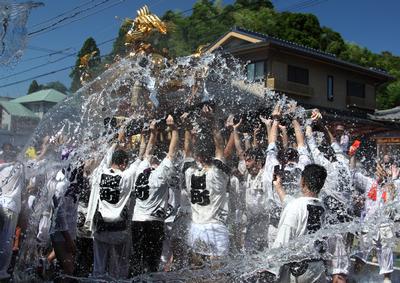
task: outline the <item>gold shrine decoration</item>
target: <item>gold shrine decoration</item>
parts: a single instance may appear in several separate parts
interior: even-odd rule
[[[195,52],[195,53],[192,54],[193,57],[198,57],[202,56],[205,52],[206,51],[206,47],[209,45],[206,44],[204,45],[202,45],[198,46],[198,47]]]
[[[81,57],[80,58],[80,63],[79,68],[84,69],[82,68],[87,68],[89,66],[89,62],[93,57],[94,56],[97,54],[97,51],[92,51],[94,52],[88,53],[86,54]]]
[[[159,19],[157,15],[151,13],[147,5],[146,5],[137,11],[137,17],[132,21],[132,25],[131,29],[127,33],[125,39],[125,43],[129,45],[136,41],[140,40],[144,37],[148,35],[155,30],[162,34],[167,34],[167,28],[165,23]]]

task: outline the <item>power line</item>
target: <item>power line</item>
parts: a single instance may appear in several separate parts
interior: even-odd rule
[[[67,70],[72,68],[76,66],[74,65],[70,65],[72,66],[69,66],[52,71],[42,74],[32,77],[9,83],[8,84],[0,85],[0,88],[3,88],[29,81],[34,80],[38,78],[44,77],[50,75]],[[108,53],[107,55],[99,56],[102,58],[108,56]]]
[[[46,31],[41,33],[40,35],[44,34],[45,33],[50,32],[52,31],[60,28],[75,22],[85,19],[89,17],[97,14],[103,11],[118,5],[127,0],[118,0],[118,2],[110,5],[104,8],[92,13],[82,17],[69,22],[62,25],[58,26]]]
[[[29,46],[26,48],[32,50],[46,53],[51,54],[58,53],[61,51],[59,50],[54,50],[46,48],[33,46]],[[70,50],[73,47],[69,47]]]
[[[0,88],[2,88],[14,85],[31,80],[63,71],[69,68],[75,67],[75,65],[70,66],[56,70],[43,74],[33,77],[13,82],[4,85],[0,85]],[[30,70],[36,69],[49,64],[55,63],[62,60],[66,58],[77,54],[77,52],[73,54],[68,54],[68,55],[51,62],[47,62],[46,64],[42,64],[22,71],[12,75],[6,77],[0,78],[0,80],[13,76],[27,72],[32,71]],[[33,58],[28,59],[25,61],[41,58],[52,55],[59,54],[68,49],[71,49],[71,47],[69,48],[57,51],[38,47],[31,47],[31,49],[46,52],[52,52],[47,55],[44,55]],[[90,14],[60,26],[55,27],[52,29],[44,32],[48,32],[66,25],[71,23],[77,21],[81,20],[97,13],[126,1],[127,0],[119,0],[118,2],[108,6],[102,9]],[[188,12],[193,11],[193,8],[191,8],[178,13],[180,14],[184,14]],[[100,46],[111,41],[115,40],[116,38],[111,39],[98,44]],[[109,54],[101,56],[101,58],[107,56]]]
[[[285,7],[286,8],[280,9],[283,11],[293,11],[300,10],[314,6],[321,4],[323,2],[328,1],[326,0],[307,0],[303,1],[299,1],[290,5]]]
[[[50,62],[42,63],[44,64],[37,65],[21,71],[14,73],[8,75],[4,77],[0,77],[0,80],[2,80],[18,75],[43,67],[63,60],[70,57],[75,56],[80,52],[74,52],[76,53],[69,54],[67,55]],[[113,38],[108,40],[107,40],[97,44],[97,46],[101,46],[116,39],[117,38]]]
[[[0,80],[2,80],[18,75],[34,70],[41,67],[47,66],[47,65],[55,63],[61,61],[65,59],[76,55],[76,53],[72,54],[69,54],[67,55],[50,62],[47,62],[43,64],[37,65],[33,67],[31,67],[27,69],[14,73],[8,75],[4,77],[0,77]]]
[[[2,85],[0,85],[0,88],[2,88],[18,84],[29,81],[39,78],[43,77],[60,72],[65,70],[70,69],[74,67],[74,65],[66,67],[56,70],[46,73],[29,78],[21,80],[6,84]]]
[[[86,6],[86,5],[96,1],[97,0],[91,0],[82,4],[64,12],[60,14],[46,20],[42,22],[36,24],[31,27],[36,27],[48,22],[52,22],[51,21],[63,16],[67,14],[83,7]]]
[[[71,15],[63,18],[52,24],[37,30],[32,32],[28,33],[28,36],[32,36],[39,33],[43,34],[44,32],[49,30],[51,31],[55,29],[56,28],[52,28],[55,27],[61,23],[74,18],[80,14],[81,14],[94,9],[99,6],[111,1],[112,0],[104,0],[84,10],[78,11]],[[67,23],[69,24],[73,22],[74,21]],[[119,0],[122,1],[126,1],[124,0]]]
[[[51,56],[55,55],[62,54],[66,51],[73,49],[76,49],[72,47],[68,47],[70,48],[63,49],[58,51],[54,51],[54,52],[48,54],[42,55],[36,57],[28,58],[24,60],[19,61],[19,63],[32,61],[38,59]]]

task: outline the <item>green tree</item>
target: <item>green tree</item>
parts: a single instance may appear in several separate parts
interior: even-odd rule
[[[116,55],[125,56],[127,51],[125,44],[125,36],[127,32],[128,32],[132,25],[132,22],[128,20],[125,20],[122,24],[119,30],[118,35],[116,39],[113,44],[113,48],[111,54],[113,58]]]
[[[81,57],[92,52],[96,51],[96,54],[93,55],[89,61],[88,68],[89,66],[89,74],[93,77],[97,75],[101,70],[95,68],[101,63],[100,51],[95,41],[92,37],[88,37],[90,38],[86,39],[81,49],[77,54],[77,58],[74,69],[71,71],[70,76],[72,79],[71,86],[70,88],[71,92],[75,92],[77,90],[82,86],[80,81],[81,71],[79,67],[81,63],[80,61]]]
[[[313,48],[319,49],[319,42],[321,37],[322,31],[318,19],[315,15],[309,14],[292,13],[286,12],[278,13],[277,22],[277,32],[276,36],[284,39],[290,41]]]
[[[62,93],[67,94],[68,92],[68,88],[62,83],[58,81],[54,81],[56,82],[50,82],[41,87],[43,88],[41,89],[54,89]]]
[[[334,54],[338,56],[343,52],[344,52],[346,48],[345,43],[343,39],[340,34],[340,33],[336,32],[331,29],[326,27],[322,27],[320,37],[320,44],[319,49]]]
[[[36,80],[33,80],[30,85],[28,89],[28,93],[27,91],[28,94],[36,92],[40,90],[41,90],[41,86],[38,84]]]
[[[311,14],[280,12],[274,10],[271,0],[236,0],[233,4],[224,6],[222,0],[198,0],[193,6],[192,14],[186,16],[179,12],[167,11],[161,19],[167,23],[168,29],[168,34],[164,36],[155,34],[149,38],[156,49],[168,48],[171,56],[180,56],[189,55],[201,45],[212,43],[235,25],[251,30],[331,53],[344,60],[367,67],[379,68],[386,71],[397,80],[380,86],[378,90],[377,101],[379,108],[388,108],[400,105],[400,57],[387,52],[376,54],[365,48],[353,43],[346,42],[339,33],[327,27],[321,27],[317,17]],[[125,21],[120,28],[118,36],[114,44],[111,58],[118,54],[122,56],[126,55],[125,36],[131,25],[130,21]]]
[[[235,7],[249,9],[254,10],[258,10],[261,8],[267,8],[272,9],[274,8],[272,2],[268,0],[237,0],[234,5]]]

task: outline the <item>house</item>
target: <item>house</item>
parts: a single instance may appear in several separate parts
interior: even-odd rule
[[[392,154],[400,156],[400,130],[398,127],[391,130],[386,131],[375,134],[372,138],[376,142],[378,155],[382,156],[385,154]],[[400,106],[391,109],[383,110],[377,110],[372,114],[368,114],[369,118],[374,121],[383,122],[387,124],[391,124],[400,126]]]
[[[237,27],[234,27],[209,46],[207,52],[218,50],[229,53],[245,62],[250,62],[247,66],[247,80],[252,81],[264,81],[267,87],[277,92],[281,92],[296,100],[301,104],[314,107],[346,111],[351,110],[355,112],[365,113],[372,112],[376,107],[376,90],[379,85],[395,79],[382,70],[368,68],[339,59],[335,55],[267,35]]]
[[[41,90],[12,100],[12,102],[20,104],[27,108],[33,112],[41,119],[43,118],[44,114],[48,112],[52,107],[63,100],[67,96],[62,93],[56,90],[52,89],[47,89],[45,90]]]
[[[29,131],[38,124],[39,120],[40,120],[38,116],[27,108],[22,105],[18,103],[6,101],[0,101],[1,112],[0,113],[0,119],[1,123],[0,126],[2,130],[10,131],[15,132],[24,132]]]
[[[27,141],[46,112],[47,112],[55,105],[67,96],[53,89],[46,89],[48,90],[43,90],[27,95],[14,99],[4,98],[0,98],[0,145],[7,142],[17,146],[23,146]]]
[[[251,82],[258,81],[263,82],[267,87],[276,92],[282,93],[295,100],[305,108],[319,108],[330,126],[333,127],[337,124],[344,124],[352,137],[361,139],[366,148],[372,148],[376,145],[373,136],[400,128],[400,124],[389,123],[381,119],[373,119],[367,114],[372,114],[376,106],[376,93],[379,86],[395,79],[383,70],[365,67],[339,59],[335,55],[264,34],[247,30],[239,27],[234,27],[208,46],[206,52],[213,52],[218,50],[232,55],[243,62],[247,62],[247,81]]]

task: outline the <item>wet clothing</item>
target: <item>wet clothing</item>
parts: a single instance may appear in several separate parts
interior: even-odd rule
[[[227,226],[228,209],[227,196],[227,188],[229,180],[229,174],[227,166],[221,160],[214,160],[212,165],[206,169],[199,169],[194,167],[190,167],[185,171],[186,189],[190,192],[190,196],[192,215],[192,222],[188,237],[188,244],[193,252],[209,256],[223,256],[227,255],[229,248],[229,234]]]
[[[376,248],[378,257],[378,261],[380,268],[380,274],[390,273],[393,272],[393,244],[392,244],[394,236],[393,228],[391,223],[382,223],[379,227],[377,232],[371,235],[368,229],[363,229],[360,238],[360,252],[355,255],[363,261],[366,261],[372,249]],[[379,211],[383,206],[386,200],[384,188],[376,182],[377,181],[358,172],[353,172],[353,181],[355,186],[362,188],[365,193],[365,207],[361,219],[364,222],[368,222],[375,221],[374,217],[379,213]],[[395,182],[395,183],[398,188],[398,182]]]
[[[126,169],[122,171],[118,169],[110,168],[111,164],[111,158],[114,152],[115,146],[114,144],[107,152],[100,164],[93,173],[92,188],[89,200],[85,225],[89,231],[93,231],[94,245],[93,249],[94,257],[93,275],[96,277],[101,277],[107,274],[116,278],[126,278],[128,275],[129,263],[130,237],[129,204],[137,168],[140,162],[139,158]]]
[[[172,207],[168,207],[169,189],[171,185],[173,176],[176,172],[171,160],[167,156],[155,169],[150,167],[150,163],[146,160],[142,161],[138,168],[135,184],[135,190],[136,202],[132,219],[132,231],[133,257],[134,260],[133,269],[135,275],[150,271],[154,272],[158,270],[162,252],[162,246],[164,238],[164,221],[172,211]]]
[[[138,167],[135,184],[135,190],[136,202],[132,219],[132,221],[164,221],[168,215],[168,207],[169,187],[173,174],[176,173],[172,162],[169,158],[165,158],[156,169],[151,168],[148,160],[142,161]]]
[[[158,271],[161,258],[162,251],[163,241],[165,237],[164,226],[164,222],[155,220],[153,221],[133,221],[132,226],[132,235],[133,257],[133,274],[136,275],[142,274],[148,272],[154,272]]]
[[[300,236],[314,233],[322,228],[325,211],[321,200],[317,198],[307,197],[299,197],[289,202],[282,212],[281,218],[279,223],[277,236],[273,245],[273,248],[288,246],[290,242]],[[314,261],[300,262],[299,265],[305,265],[305,269],[298,273],[295,273],[289,269],[293,263],[287,264],[280,268],[280,271],[277,269],[272,272],[278,275],[279,273],[280,282],[325,282],[325,267],[321,259]]]
[[[18,217],[21,207],[21,194],[24,184],[24,173],[23,166],[18,163],[6,163],[0,165],[0,259],[0,280],[8,278],[10,276],[7,272],[9,266],[12,258],[12,248]]]

